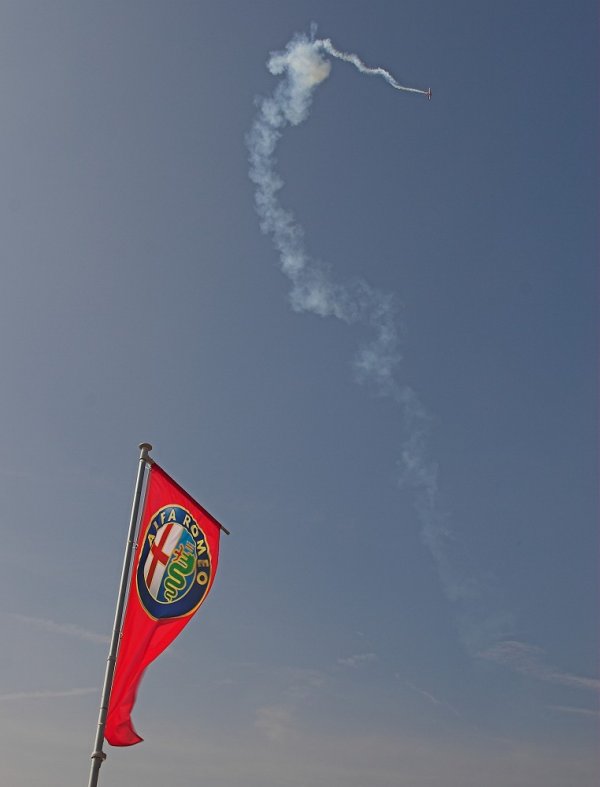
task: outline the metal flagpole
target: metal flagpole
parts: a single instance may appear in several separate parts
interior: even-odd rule
[[[135,542],[136,532],[146,466],[154,463],[148,452],[153,448],[149,443],[139,444],[140,453],[137,477],[132,507],[128,536],[123,564],[110,646],[101,698],[97,730],[93,752],[91,756],[92,762],[88,787],[97,787],[99,772],[102,763],[106,758],[106,754],[102,751],[106,719],[116,661],[116,657],[120,638],[123,614],[128,580]]]

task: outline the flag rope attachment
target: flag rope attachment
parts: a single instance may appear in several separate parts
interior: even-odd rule
[[[105,725],[112,686],[119,643],[127,588],[134,548],[145,476],[146,466],[154,463],[148,452],[152,450],[152,445],[148,443],[139,444],[140,454],[128,534],[119,588],[113,628],[102,691],[97,730],[94,745],[94,749],[91,755],[92,764],[90,770],[88,787],[97,787],[100,768],[107,756],[103,749]]]

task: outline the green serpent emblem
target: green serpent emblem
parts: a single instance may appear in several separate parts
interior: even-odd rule
[[[179,545],[174,551],[172,560],[167,570],[167,576],[164,580],[164,595],[168,602],[173,602],[177,597],[180,591],[186,587],[187,583],[187,577],[195,571],[195,556],[193,547],[188,543],[184,545]]]

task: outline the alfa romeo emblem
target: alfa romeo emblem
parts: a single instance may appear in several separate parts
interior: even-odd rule
[[[192,614],[202,602],[210,583],[211,573],[211,557],[206,538],[196,521],[187,510],[177,505],[168,505],[161,508],[152,516],[145,532],[136,577],[137,587],[142,606],[150,616],[157,619],[179,617]]]

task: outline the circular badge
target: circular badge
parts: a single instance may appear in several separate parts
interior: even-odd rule
[[[180,617],[193,613],[201,603],[210,584],[211,570],[211,560],[209,548],[204,534],[191,514],[185,509],[177,505],[169,505],[161,508],[153,515],[147,528],[141,550],[136,577],[137,588],[140,600],[147,613],[156,619]]]

